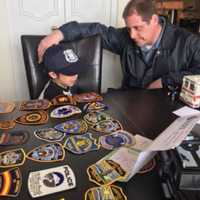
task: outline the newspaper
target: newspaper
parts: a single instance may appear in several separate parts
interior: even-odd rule
[[[178,146],[190,132],[195,125],[200,119],[200,114],[196,115],[193,115],[181,117],[178,118],[166,129],[156,138],[153,141],[147,138],[137,135],[135,136],[136,144],[130,147],[121,147],[118,149],[113,151],[107,155],[100,160],[106,159],[104,160],[112,160],[120,165],[126,172],[126,176],[121,178],[119,181],[126,182],[131,178],[146,164],[153,158],[157,151],[162,151],[172,149]]]

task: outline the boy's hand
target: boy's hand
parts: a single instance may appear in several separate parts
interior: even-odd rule
[[[64,37],[61,31],[60,30],[56,30],[52,32],[52,33],[41,40],[38,46],[37,53],[38,51],[38,63],[41,63],[43,59],[43,56],[46,50],[47,49],[53,45],[57,45],[58,43],[64,39]]]

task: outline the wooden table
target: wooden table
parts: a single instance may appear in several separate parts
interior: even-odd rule
[[[171,112],[178,107],[176,103],[172,102],[165,92],[160,90],[154,91],[140,90],[121,91],[111,91],[104,95],[104,102],[108,104],[109,108],[108,113],[120,121],[123,125],[124,129],[134,134],[141,134],[152,139],[153,139],[169,125],[176,117]],[[89,181],[86,171],[87,167],[97,161],[110,152],[101,148],[100,150],[87,153],[83,155],[76,155],[66,151],[66,156],[64,161],[55,163],[38,163],[27,159],[24,165],[19,167],[23,177],[23,184],[22,189],[19,195],[16,199],[23,200],[30,200],[31,198],[28,192],[27,185],[27,180],[29,172],[36,171],[62,165],[67,164],[72,168],[76,176],[77,183],[77,187],[74,189],[39,198],[42,200],[58,200],[63,197],[67,200],[82,200],[87,189],[98,186]],[[128,183],[121,183],[117,182],[116,185],[122,187],[129,200],[165,200],[161,185],[161,184],[156,167],[153,171],[145,174],[136,174]],[[20,146],[26,153],[38,146],[47,142],[45,142],[38,139],[33,134],[34,130],[46,127],[51,127],[65,120],[49,119],[48,123],[44,125],[32,126],[28,126],[17,124],[15,129],[21,129],[30,131],[28,142]],[[14,119],[23,113],[19,111],[19,107],[18,105],[14,112],[10,113],[11,114],[0,115],[0,120]],[[0,152],[11,149],[19,148],[19,145],[14,147],[0,147]],[[7,199],[9,200],[14,198],[1,197],[2,200]],[[0,169],[0,173],[6,170],[4,169]],[[95,137],[99,136],[94,132]]]

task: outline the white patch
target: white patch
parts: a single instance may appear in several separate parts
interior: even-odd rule
[[[75,188],[76,186],[76,181],[74,173],[71,168],[67,165],[63,165],[65,166],[61,166],[47,169],[38,171],[32,172],[29,173],[28,182],[28,189],[31,196],[33,198],[44,196],[50,194],[54,194],[54,193],[63,191]]]
[[[72,63],[77,62],[78,61],[78,57],[72,49],[67,49],[63,51],[63,53],[67,62]]]

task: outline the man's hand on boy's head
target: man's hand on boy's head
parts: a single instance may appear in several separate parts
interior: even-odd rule
[[[58,43],[64,39],[64,37],[61,31],[60,30],[56,30],[52,32],[52,33],[41,40],[38,46],[37,53],[38,51],[38,63],[41,63],[43,59],[43,56],[46,50],[47,49],[53,45],[57,45]]]

